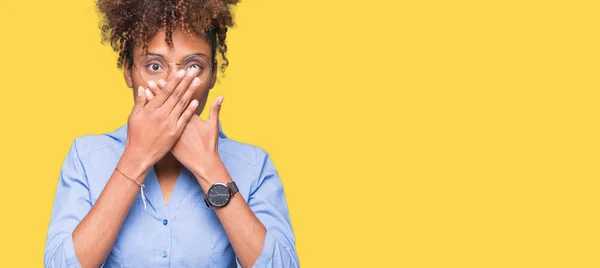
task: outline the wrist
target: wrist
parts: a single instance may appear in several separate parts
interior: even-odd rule
[[[144,181],[145,175],[153,164],[145,155],[139,152],[126,147],[122,156],[116,168],[117,168],[122,172],[133,178],[140,183]]]
[[[218,156],[211,158],[203,164],[198,164],[193,167],[190,170],[196,178],[200,184],[203,189],[208,189],[212,184],[217,183],[227,183],[232,181],[221,159]]]

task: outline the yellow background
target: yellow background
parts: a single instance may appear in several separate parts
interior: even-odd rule
[[[599,160],[600,12],[598,1],[303,1],[246,0],[237,7],[237,26],[228,36],[230,67],[208,100],[224,94],[223,129],[231,138],[263,147],[271,154],[283,179],[297,241],[297,247],[302,267],[600,267]],[[74,137],[111,131],[125,123],[132,104],[132,94],[125,84],[110,47],[102,45],[93,1],[2,1],[0,5],[0,75],[2,175],[0,190],[2,267],[42,267],[46,233],[60,168]]]

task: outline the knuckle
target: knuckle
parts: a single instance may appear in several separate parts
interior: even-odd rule
[[[153,124],[159,127],[163,126],[162,125],[162,120],[161,120],[157,117],[153,117],[152,120],[151,120]]]
[[[178,101],[178,106],[183,107],[185,107],[186,103],[187,103],[185,99],[186,98],[183,98]]]
[[[183,92],[183,90],[179,89],[177,89],[174,93],[173,91],[173,96],[176,98],[180,98]]]
[[[152,118],[154,122],[160,126],[162,126],[162,125],[164,121],[162,114],[158,113],[159,114],[154,114]]]

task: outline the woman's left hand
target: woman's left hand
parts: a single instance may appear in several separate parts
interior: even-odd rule
[[[177,160],[187,168],[196,176],[198,180],[202,179],[206,182],[210,181],[208,177],[210,176],[211,170],[217,169],[224,167],[219,156],[218,151],[219,127],[218,122],[223,96],[219,96],[211,103],[210,112],[208,120],[204,120],[197,116],[193,116],[188,122],[179,139],[174,145],[170,151]],[[146,92],[149,102],[154,97],[151,90]],[[158,88],[153,88],[153,92],[157,92]]]

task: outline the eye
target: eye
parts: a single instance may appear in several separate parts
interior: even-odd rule
[[[187,66],[187,69],[196,68],[197,70],[201,70],[203,68],[198,64],[191,64]]]
[[[163,69],[161,65],[157,63],[151,63],[147,65],[146,66],[146,67],[149,71],[154,72],[158,72],[162,70]]]

